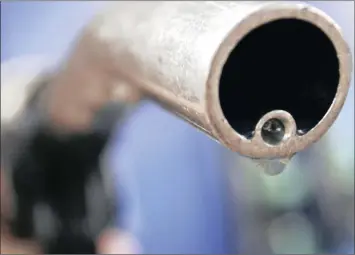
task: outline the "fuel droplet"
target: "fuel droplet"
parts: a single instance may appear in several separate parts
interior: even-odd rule
[[[251,139],[254,137],[255,131],[249,131],[251,132],[247,132],[245,135],[246,138],[250,140]]]
[[[301,136],[305,135],[308,131],[307,129],[300,129],[298,130],[297,131],[297,135]]]
[[[272,176],[277,175],[283,172],[286,168],[292,157],[289,157],[285,158],[265,159],[252,159],[252,160],[257,166],[262,168],[266,174]]]

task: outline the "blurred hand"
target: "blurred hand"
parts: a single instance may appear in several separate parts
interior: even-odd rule
[[[43,253],[39,244],[34,240],[25,240],[14,237],[10,232],[5,219],[11,215],[11,191],[1,168],[1,254],[41,254]],[[122,232],[116,229],[107,229],[101,234],[96,243],[99,254],[138,254],[140,249],[138,244],[134,238],[127,233]]]
[[[78,59],[74,58],[63,70],[53,77],[54,78],[46,93],[43,97],[45,105],[48,110],[50,121],[55,127],[57,130],[72,133],[85,131],[90,127],[96,112],[105,104],[110,100],[111,93],[113,85],[108,79],[108,77],[103,74],[89,62],[85,62],[84,59]]]
[[[135,93],[129,90],[118,95],[116,91],[118,87],[122,88],[125,84],[121,84],[115,79],[115,83],[94,63],[86,58],[79,57],[75,55],[63,71],[55,75],[53,80],[40,95],[41,105],[46,111],[50,122],[59,132],[74,133],[82,133],[90,128],[95,114],[100,108],[110,100],[119,99],[123,97],[129,101],[139,100]],[[15,123],[16,119],[22,117],[28,99],[34,88],[29,83],[46,72],[48,62],[45,58],[34,56],[24,56],[1,64],[1,124]],[[6,221],[11,215],[11,189],[2,168],[1,171],[1,254],[41,254],[41,248],[35,240],[25,240],[14,237],[10,232]],[[139,253],[138,245],[132,236],[116,229],[108,229],[102,232],[96,243],[98,253],[109,254],[135,254]],[[126,97],[133,94],[133,98]]]
[[[94,117],[98,110],[111,101],[120,101],[130,103],[135,103],[141,99],[141,95],[138,89],[128,84],[111,73],[106,68],[100,59],[95,59],[91,52],[89,47],[83,43],[80,47],[77,46],[68,62],[64,64],[63,68],[53,77],[53,81],[49,87],[47,92],[43,97],[45,101],[45,106],[48,110],[50,121],[58,130],[71,133],[84,132],[91,126]]]

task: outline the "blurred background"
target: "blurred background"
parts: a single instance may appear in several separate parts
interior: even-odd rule
[[[116,191],[122,211],[118,217],[119,226],[129,231],[137,237],[142,247],[142,253],[185,253],[189,254],[236,253],[258,254],[287,253],[331,253],[354,254],[354,88],[353,83],[343,110],[335,124],[323,139],[307,150],[294,157],[283,174],[271,177],[264,175],[262,167],[227,150],[187,124],[150,102],[143,103],[127,122],[123,130],[115,135],[107,151],[107,166],[116,176]],[[62,1],[41,2],[31,1],[1,2],[1,61],[24,55],[47,55],[58,61],[65,55],[78,32],[106,2]],[[326,12],[341,25],[346,39],[354,53],[354,1],[311,1],[310,3]]]

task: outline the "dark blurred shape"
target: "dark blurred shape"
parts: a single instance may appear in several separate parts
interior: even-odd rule
[[[97,117],[92,130],[84,134],[60,135],[53,133],[46,126],[39,126],[32,136],[26,143],[12,163],[12,179],[16,200],[14,217],[11,223],[13,233],[17,236],[25,238],[34,237],[38,239],[44,248],[45,253],[65,254],[74,253],[84,253],[91,254],[96,253],[95,240],[104,228],[109,227],[116,215],[114,203],[107,191],[104,176],[101,170],[100,161],[111,132],[119,116],[123,118],[125,107],[113,104],[103,109]]]

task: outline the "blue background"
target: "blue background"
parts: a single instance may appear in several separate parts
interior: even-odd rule
[[[137,236],[142,245],[144,253],[234,253],[236,239],[231,215],[234,211],[229,202],[230,198],[227,188],[225,157],[228,153],[219,145],[177,118],[169,114],[153,103],[145,102],[131,117],[121,134],[117,133],[109,151],[111,165],[117,177],[117,191],[123,210],[120,220],[121,227],[127,229]],[[39,54],[49,55],[59,59],[66,53],[78,31],[105,2],[29,2],[1,2],[1,62],[15,56]],[[327,136],[332,141],[332,157],[336,159],[337,164],[351,164],[354,171],[354,97],[349,95],[340,117]],[[344,35],[354,51],[354,4],[349,1],[312,1],[313,4],[326,12],[338,22],[344,31]],[[353,85],[349,94],[353,96]]]

